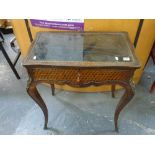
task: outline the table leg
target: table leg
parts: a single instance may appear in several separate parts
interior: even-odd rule
[[[46,105],[43,100],[38,91],[36,87],[36,84],[32,82],[29,83],[28,81],[27,91],[30,97],[32,97],[32,98],[39,106],[42,110],[44,115],[45,120],[44,125],[44,129],[47,129],[48,117],[48,111]]]
[[[111,88],[112,92],[112,96],[114,99],[115,95],[115,84],[112,84]]]
[[[118,118],[121,111],[129,102],[132,98],[133,98],[134,94],[133,84],[131,83],[125,83],[121,85],[125,88],[125,91],[116,108],[114,117],[115,127],[115,131],[118,131]]]
[[[52,96],[56,95],[55,94],[55,89],[54,84],[51,84]]]
[[[150,92],[150,94],[151,92],[152,94],[155,89],[155,81],[154,81],[151,87]]]

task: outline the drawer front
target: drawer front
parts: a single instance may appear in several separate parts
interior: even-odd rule
[[[93,69],[95,70],[81,70],[80,73],[81,77],[80,75],[80,80],[81,82],[94,81],[114,81],[112,80],[121,81],[127,81],[131,78],[132,74],[133,73],[129,70],[125,70],[109,69],[95,69],[97,70]]]
[[[75,81],[77,80],[77,76],[79,72],[79,70],[78,69],[74,69],[66,68],[68,69],[62,68],[53,67],[51,68],[40,68],[32,69],[32,74],[31,74],[34,80],[45,80],[60,81],[65,81],[63,80],[70,81]]]
[[[31,75],[34,80],[50,80],[55,82],[64,81],[68,81],[74,83],[86,83],[91,81],[98,82],[105,81],[120,80],[127,81],[131,78],[133,71],[129,70],[108,69],[103,69],[95,68],[97,69],[87,68],[60,68],[54,67],[52,68],[38,68],[32,69]]]

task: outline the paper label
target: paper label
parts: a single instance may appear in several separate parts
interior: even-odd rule
[[[130,61],[130,57],[123,57],[123,61]]]

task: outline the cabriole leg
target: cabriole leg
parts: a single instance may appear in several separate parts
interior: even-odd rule
[[[29,95],[39,106],[42,110],[44,115],[45,120],[44,125],[44,129],[47,129],[48,117],[48,111],[46,106],[43,100],[38,91],[36,87],[36,84],[32,82],[29,83],[28,81],[27,91]]]
[[[55,94],[55,89],[54,84],[51,84],[51,86],[52,96],[56,95]]]
[[[122,110],[129,102],[133,97],[134,95],[134,91],[133,84],[131,83],[124,83],[126,84],[121,84],[125,89],[125,91],[116,108],[114,117],[115,127],[115,131],[119,132],[118,131],[118,119],[119,115]]]
[[[115,96],[115,84],[112,84],[111,88],[112,94],[113,99]]]

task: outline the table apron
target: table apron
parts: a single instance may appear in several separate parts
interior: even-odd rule
[[[107,84],[110,83],[120,81],[129,82],[131,79],[133,75],[134,71],[133,69],[116,69],[96,68],[62,68],[52,67],[50,68],[34,68],[28,69],[29,74],[32,80],[38,82],[43,82],[59,84],[66,84],[71,85],[77,87],[79,87],[91,85],[102,85],[102,84],[107,82]]]

